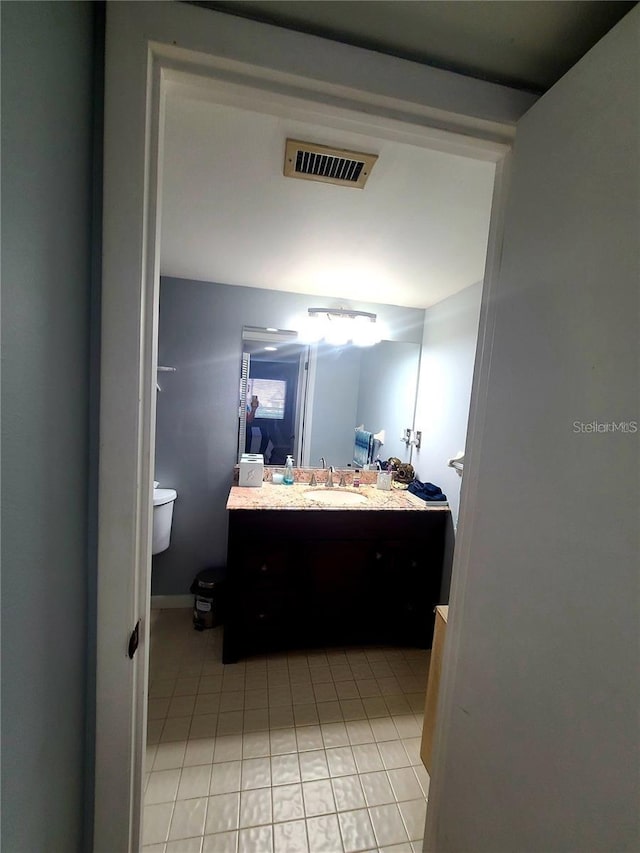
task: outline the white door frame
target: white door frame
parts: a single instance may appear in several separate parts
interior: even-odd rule
[[[108,3],[106,41],[103,263],[100,447],[94,850],[136,851],[139,847],[148,661],[147,632],[150,596],[151,533],[159,279],[160,170],[165,86],[201,78],[235,101],[243,95],[263,100],[283,95],[294,99],[321,120],[341,110],[355,111],[381,135],[498,163],[470,422],[452,596],[454,606],[462,597],[469,556],[465,546],[473,517],[465,508],[473,503],[476,481],[474,454],[483,419],[482,394],[490,360],[491,332],[487,325],[487,306],[498,261],[505,192],[505,165],[517,120],[536,99],[526,93],[355,48],[178,3]],[[126,654],[129,636],[138,619],[141,623],[139,651],[132,663]],[[455,649],[455,620],[448,630]],[[447,660],[455,668],[455,654]]]

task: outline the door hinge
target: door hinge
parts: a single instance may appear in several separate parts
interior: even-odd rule
[[[138,648],[139,642],[139,632],[140,620],[138,620],[130,636],[128,646],[128,657],[132,660]]]

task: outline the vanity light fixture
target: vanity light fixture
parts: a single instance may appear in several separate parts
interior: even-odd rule
[[[278,348],[273,346],[265,346],[264,349],[264,351],[269,352],[274,352],[278,350]]]
[[[309,342],[315,342],[323,340],[330,344],[337,346],[344,345],[350,342],[357,346],[370,346],[379,342],[382,338],[375,313],[342,308],[308,308],[308,320],[302,333]]]

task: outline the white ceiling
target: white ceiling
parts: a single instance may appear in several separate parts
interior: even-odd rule
[[[271,114],[215,103],[174,93],[167,99],[162,215],[161,266],[162,275],[334,297],[346,302],[369,301],[424,308],[482,279],[483,274],[494,171],[493,165],[420,147]],[[284,177],[282,173],[285,140],[289,137],[380,154],[364,191]]]

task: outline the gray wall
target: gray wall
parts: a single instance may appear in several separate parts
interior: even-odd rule
[[[82,845],[83,811],[87,583],[89,346],[93,33],[93,3],[2,3],[2,278],[3,282],[2,485],[2,848],[6,853],[80,850]]]
[[[466,436],[479,323],[482,284],[478,283],[440,302],[426,310],[419,390],[416,414],[416,429],[423,431],[421,449],[414,454],[414,465],[419,479],[436,483],[447,496],[451,507],[453,522],[457,526],[461,483],[459,476],[446,462],[465,448]]]
[[[170,549],[152,558],[152,594],[172,595],[187,593],[195,572],[208,565],[224,564],[226,557],[227,518],[225,506],[231,482],[231,471],[237,457],[237,413],[243,325],[270,326],[292,329],[310,305],[328,303],[321,295],[312,296],[163,277],[161,284],[158,364],[177,367],[177,372],[159,374],[162,392],[158,394],[156,438],[156,478],[161,484],[178,490]],[[393,339],[420,342],[422,335],[423,311],[364,302],[358,308],[378,313]]]
[[[462,587],[454,576],[438,728],[445,748],[435,750],[425,849],[439,853],[541,853],[619,853],[640,850],[639,680],[640,670],[638,432],[577,432],[574,423],[640,421],[639,329],[640,137],[640,6],[636,8],[522,118],[517,134],[499,277],[488,310],[493,326],[490,374],[484,390],[478,439],[477,504],[467,507],[465,487],[457,548],[471,557]]]

